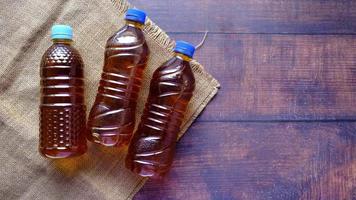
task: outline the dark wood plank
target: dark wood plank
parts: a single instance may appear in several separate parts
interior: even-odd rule
[[[130,2],[138,8],[146,10],[150,17],[165,30],[171,32],[195,32],[208,30],[212,32],[253,33],[356,33],[356,1],[350,0],[336,1],[314,0],[232,0],[193,0],[149,0],[131,0]]]
[[[207,70],[221,82],[221,89],[213,101],[207,106],[206,111],[198,120],[203,121],[272,120],[356,120],[356,36],[329,36],[307,35],[292,35],[210,34],[203,48],[197,52],[196,59],[204,65]],[[202,34],[171,34],[173,38],[186,40],[196,43],[201,39]]]
[[[201,122],[194,124],[178,145],[176,157],[173,168],[167,178],[163,182],[149,181],[136,196],[135,200],[154,199],[191,199],[198,200],[202,199],[237,200],[244,199],[263,200],[268,199],[279,200],[318,199],[329,200],[344,199],[350,200],[356,198],[356,123],[347,122],[341,123],[232,123],[221,122],[212,123]]]

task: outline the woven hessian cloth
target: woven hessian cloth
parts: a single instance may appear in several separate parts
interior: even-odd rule
[[[88,153],[78,158],[56,161],[45,159],[40,156],[38,152],[39,117],[38,113],[40,90],[39,66],[42,55],[51,44],[50,37],[50,27],[56,23],[65,23],[73,26],[75,37],[75,46],[80,52],[85,63],[86,93],[87,108],[93,104],[102,69],[105,43],[108,37],[124,25],[124,13],[131,5],[123,0],[1,0],[0,5],[0,43],[1,48],[0,55],[1,59],[0,76],[0,144],[1,148],[0,157],[1,168],[0,199],[117,199],[131,199],[142,186],[146,179],[140,178],[124,168],[125,149],[120,150],[101,148],[95,145],[89,145]],[[139,98],[137,118],[140,117],[148,92],[149,82],[153,71],[172,56],[172,50],[174,43],[161,29],[148,19],[144,30],[151,52],[147,70],[145,71],[142,91]],[[204,69],[198,62],[192,60],[192,64],[196,80],[196,90],[191,102],[182,127],[181,136],[216,93],[220,84],[210,75]]]

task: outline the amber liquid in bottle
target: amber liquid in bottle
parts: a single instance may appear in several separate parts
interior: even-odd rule
[[[141,176],[155,178],[161,178],[170,169],[174,155],[177,138],[187,106],[192,96],[195,86],[195,79],[189,63],[190,58],[182,54],[176,53],[176,56],[155,71],[151,82],[149,95],[141,121],[135,134],[131,142],[126,160],[126,167]]]
[[[86,122],[84,98],[83,62],[77,50],[71,46],[72,40],[64,39],[55,39],[53,45],[47,50],[43,56],[41,64],[41,94],[40,117],[40,153],[44,156],[50,158],[64,158],[82,155],[86,152],[87,148],[85,134],[85,128]]]
[[[143,25],[133,21],[128,20],[126,25],[120,30],[108,39],[106,47],[104,67],[97,96],[94,104],[89,115],[87,137],[90,141],[101,144],[105,146],[115,146],[120,147],[128,144],[132,136],[135,124],[135,116],[138,94],[141,88],[142,76],[148,59],[149,51],[144,35],[141,29]]]

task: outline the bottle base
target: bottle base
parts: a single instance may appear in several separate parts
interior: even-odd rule
[[[128,146],[131,136],[126,138],[122,137],[123,136],[111,135],[102,135],[98,136],[94,136],[87,139],[91,142],[94,143],[107,147],[121,147]]]
[[[64,149],[56,148],[40,148],[40,153],[43,157],[53,159],[61,159],[66,158],[77,157],[82,155],[87,152],[87,147],[75,147],[71,148],[62,148]]]
[[[125,128],[120,130],[120,132],[115,131],[100,131],[100,133],[91,131],[88,131],[87,139],[91,142],[99,144],[108,147],[124,147],[129,145],[133,132],[134,127],[133,126],[129,126]]]
[[[148,178],[156,180],[160,180],[164,178],[167,173],[169,169],[169,167],[167,168],[165,167],[163,168],[147,164],[148,165],[138,163],[134,163],[131,161],[126,160],[126,168],[130,170],[134,173],[142,177]]]

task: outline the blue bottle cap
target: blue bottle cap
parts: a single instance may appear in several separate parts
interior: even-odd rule
[[[144,24],[146,19],[146,13],[144,11],[136,9],[128,9],[126,13],[126,15],[125,19],[128,20],[134,21],[139,23]]]
[[[73,38],[73,31],[71,26],[65,25],[55,25],[53,26],[52,27],[51,34],[51,38],[54,39],[68,39],[72,40]]]
[[[183,41],[177,41],[175,46],[174,51],[178,53],[181,53],[191,58],[193,58],[195,51],[195,46],[194,46],[191,44],[187,42]]]

